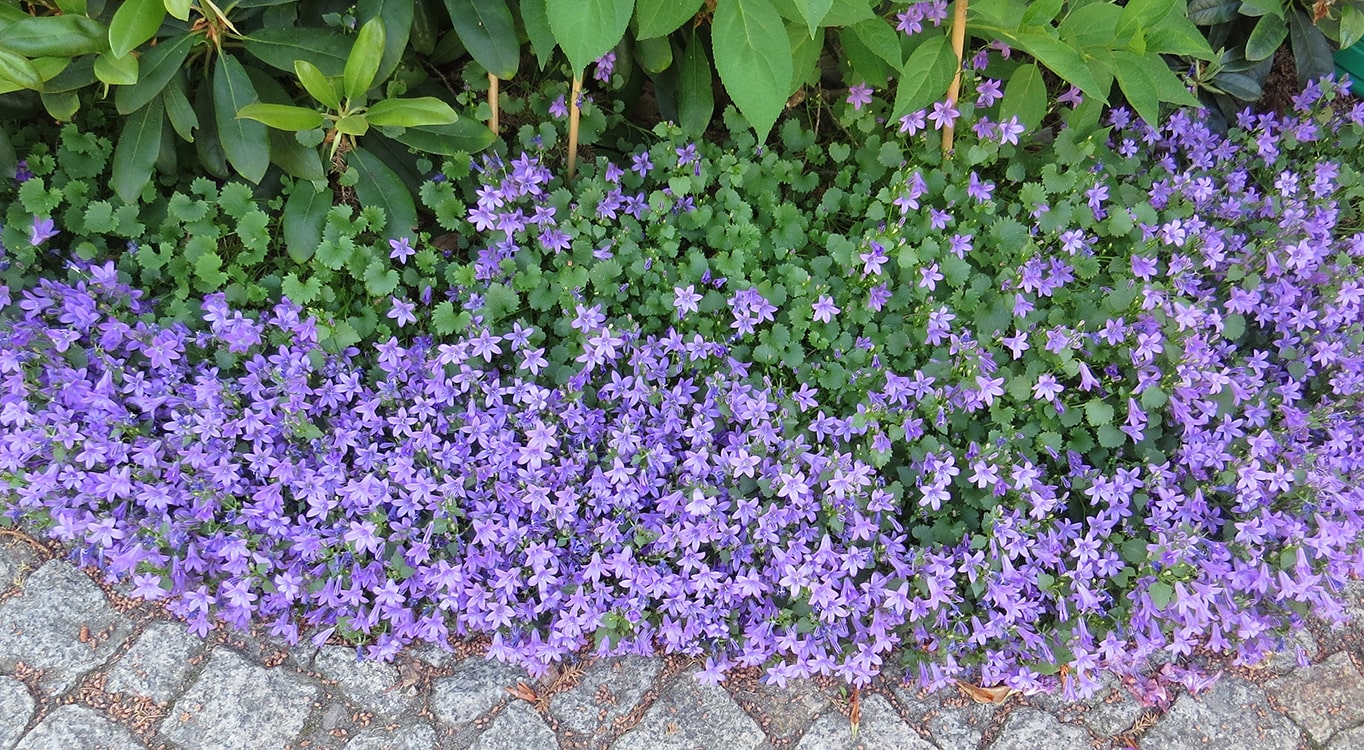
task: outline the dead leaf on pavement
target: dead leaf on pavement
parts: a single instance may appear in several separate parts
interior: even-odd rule
[[[537,703],[539,699],[537,693],[524,682],[518,682],[514,688],[511,687],[505,688],[508,693],[520,699],[533,704]]]
[[[1004,703],[1010,695],[1014,692],[1012,688],[1006,686],[984,687],[974,685],[958,680],[957,685],[960,691],[978,703],[985,703],[998,705]]]
[[[854,688],[851,695],[850,706],[850,714],[851,734],[854,739],[858,736],[860,720],[860,688]]]

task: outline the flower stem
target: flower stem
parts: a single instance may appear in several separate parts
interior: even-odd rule
[[[493,133],[497,134],[499,130],[499,79],[492,73],[488,73],[489,87],[488,99],[491,113],[489,126]]]

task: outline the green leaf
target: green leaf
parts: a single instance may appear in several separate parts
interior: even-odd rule
[[[499,78],[506,79],[514,77],[519,67],[520,47],[512,15],[505,0],[445,0],[445,5],[450,16],[457,36],[475,60],[489,72]]]
[[[1157,387],[1151,386],[1142,391],[1140,400],[1142,407],[1148,411],[1158,410],[1168,403],[1168,396],[1165,391]]]
[[[849,26],[845,29],[858,39],[866,49],[888,64],[893,70],[899,70],[903,63],[899,34],[889,23],[879,18],[873,18]]]
[[[1285,19],[1285,8],[1282,0],[1242,0],[1239,11],[1240,15],[1249,16],[1259,16],[1272,15],[1282,20]],[[1346,3],[1345,7],[1353,7]]]
[[[358,148],[351,154],[349,163],[356,168],[361,176],[354,189],[357,197],[362,205],[381,207],[387,215],[386,238],[393,239],[412,236],[417,223],[417,214],[411,193],[398,175],[379,158],[363,148]]]
[[[69,122],[79,108],[79,98],[75,91],[48,92],[44,91],[39,95],[45,109],[52,118],[60,122]]]
[[[146,185],[152,180],[154,166],[161,147],[164,118],[163,108],[159,98],[127,118],[114,151],[111,178],[112,186],[122,200],[130,204],[135,203]]]
[[[638,30],[637,39],[647,39],[666,35],[677,29],[694,17],[701,8],[704,0],[636,0],[635,17]]]
[[[354,114],[341,117],[335,121],[334,126],[338,132],[348,135],[357,136],[361,136],[367,133],[369,128],[369,124],[367,118],[362,114]]]
[[[24,88],[38,90],[42,88],[43,80],[39,72],[32,62],[20,55],[15,54],[0,47],[0,78],[14,83]]]
[[[136,83],[138,79],[138,58],[131,54],[119,57],[106,53],[98,56],[95,60],[93,69],[97,78],[102,82],[109,85],[131,85]]]
[[[679,73],[678,112],[679,124],[688,135],[698,138],[704,134],[710,123],[714,110],[713,77],[710,63],[707,58],[703,43],[693,34],[682,56]]]
[[[716,67],[728,93],[757,133],[760,142],[764,141],[784,108],[792,76],[790,43],[781,19],[768,0],[719,0],[715,13],[712,36]]]
[[[1339,42],[1341,49],[1347,49],[1355,46],[1364,36],[1364,10],[1352,4],[1347,4],[1341,8]]]
[[[300,143],[294,133],[272,129],[269,134],[270,142],[270,160],[286,173],[298,179],[314,182],[324,182],[327,176],[317,149],[307,147]]]
[[[187,142],[194,142],[194,130],[199,127],[198,118],[185,93],[183,79],[179,79],[164,88],[160,97],[166,110],[169,119],[177,134]]]
[[[1162,581],[1156,581],[1150,585],[1147,590],[1147,594],[1152,604],[1157,608],[1164,608],[1172,601],[1174,594],[1173,586]]]
[[[1131,0],[1122,10],[1120,19],[1117,25],[1117,32],[1120,37],[1129,38],[1140,29],[1147,29],[1157,26],[1176,8],[1178,0]]]
[[[552,57],[553,52],[557,46],[553,32],[549,24],[546,0],[522,0],[520,4],[520,15],[527,34],[541,70],[543,70]]]
[[[290,131],[303,131],[321,127],[325,120],[324,116],[315,110],[290,105],[274,104],[255,102],[240,109],[237,114],[237,118],[244,118],[263,123],[270,127]]]
[[[294,64],[295,73],[307,92],[317,101],[332,110],[339,110],[341,105],[340,96],[334,84],[314,65],[306,60],[296,60]]]
[[[363,279],[367,293],[373,297],[380,297],[387,296],[395,290],[399,282],[398,272],[390,267],[387,261],[375,259],[368,264],[363,275]]]
[[[361,28],[347,58],[343,71],[343,93],[349,99],[361,99],[373,84],[383,55],[385,40],[385,32],[382,19],[376,18],[365,23]]]
[[[828,14],[833,4],[833,0],[793,0],[801,16],[806,22],[810,36],[812,39]]]
[[[332,204],[333,197],[328,189],[319,190],[309,182],[296,182],[285,204],[281,225],[287,252],[294,261],[301,264],[309,260],[316,251],[322,240],[327,214]]]
[[[1306,86],[1308,82],[1332,74],[1334,67],[1331,46],[1322,31],[1312,21],[1310,16],[1299,8],[1289,14],[1291,40],[1294,60],[1300,86]]]
[[[1029,3],[1019,22],[1019,27],[1035,26],[1049,24],[1054,20],[1064,4],[1064,0],[1037,0]]]
[[[1036,64],[1029,63],[1016,69],[1009,78],[1001,106],[1000,116],[1003,121],[1015,116],[1030,131],[1036,130],[1046,113],[1047,99],[1045,85],[1040,70]]]
[[[1191,93],[1183,81],[1171,70],[1159,54],[1149,53],[1140,58],[1146,61],[1145,69],[1155,87],[1160,100],[1182,106],[1201,107],[1202,104],[1195,95]]]
[[[386,34],[379,66],[374,79],[375,83],[381,83],[387,80],[397,68],[408,45],[415,15],[415,0],[360,0],[357,4],[357,19],[363,23],[380,17],[384,22]]]
[[[317,299],[321,292],[321,285],[318,279],[311,276],[306,283],[300,281],[295,273],[289,272],[281,282],[281,293],[291,301],[301,305],[306,305]]]
[[[262,123],[237,117],[236,113],[257,100],[258,96],[244,67],[233,56],[223,55],[217,59],[213,79],[213,100],[217,130],[226,159],[238,173],[252,183],[259,183],[269,166],[269,146],[266,126]]]
[[[208,292],[219,290],[228,280],[228,275],[222,271],[222,260],[216,251],[209,251],[198,257],[194,262],[194,274],[198,281],[195,286],[201,291]]]
[[[634,10],[634,0],[547,0],[548,19],[559,46],[565,53],[574,76],[581,78],[587,66],[617,45],[623,37]]]
[[[496,135],[485,125],[470,117],[464,117],[449,125],[421,126],[407,128],[400,134],[392,136],[394,140],[426,153],[447,156],[475,153],[489,147],[496,139]]]
[[[897,119],[905,115],[926,107],[944,97],[955,73],[958,61],[949,44],[946,36],[934,35],[923,43],[911,54],[902,71],[898,84],[893,119]]]
[[[1086,420],[1092,426],[1097,427],[1111,423],[1114,416],[1114,407],[1101,399],[1094,399],[1085,403],[1084,408]]]
[[[427,96],[414,98],[390,99],[379,101],[369,107],[365,115],[371,125],[409,127],[428,125],[447,125],[458,121],[458,115],[448,104],[434,97]]]
[[[284,72],[293,72],[295,60],[308,60],[328,77],[341,76],[351,48],[350,37],[338,30],[303,27],[299,28],[267,27],[253,32],[244,41],[244,47],[247,52],[266,64]]]
[[[1189,0],[1188,4],[1187,15],[1188,20],[1200,26],[1210,26],[1235,20],[1240,14],[1241,0]]]
[[[1088,65],[1077,50],[1047,33],[1032,31],[1021,31],[1013,37],[1015,44],[1031,55],[1054,73],[1069,83],[1078,87],[1087,95],[1107,102],[1107,91],[1098,83]]]
[[[110,51],[114,57],[123,57],[155,35],[166,15],[166,10],[163,0],[125,0],[115,12],[109,24],[108,35]]]
[[[191,5],[191,0],[163,0],[163,4],[167,12],[174,17],[182,21],[188,21]]]
[[[44,57],[73,58],[85,54],[105,52],[108,48],[108,39],[104,25],[88,17],[76,15],[26,17],[15,21],[0,29],[0,47],[17,54],[31,58]]]
[[[431,319],[437,333],[443,336],[448,336],[462,331],[470,324],[472,316],[466,311],[456,312],[451,302],[447,300],[436,305],[432,312]]]
[[[1113,53],[1115,63],[1114,68],[1120,88],[1128,102],[1142,119],[1149,124],[1158,124],[1160,99],[1147,67],[1151,63],[1143,57],[1129,52],[1119,51]]]
[[[1118,428],[1110,424],[1098,427],[1096,431],[1097,438],[1100,445],[1106,448],[1116,448],[1122,446],[1127,440],[1127,435]]]
[[[1289,30],[1285,20],[1280,16],[1270,15],[1262,15],[1246,40],[1244,53],[1247,60],[1252,61],[1258,61],[1266,59],[1275,53],[1288,37]]]
[[[1219,57],[1212,50],[1204,34],[1184,15],[1177,13],[1171,13],[1157,26],[1146,28],[1145,37],[1146,52],[1185,56],[1211,61]]]
[[[140,77],[134,84],[117,88],[115,95],[115,103],[118,113],[125,116],[142,108],[159,94],[182,67],[198,37],[189,34],[163,41],[144,53],[139,60]]]

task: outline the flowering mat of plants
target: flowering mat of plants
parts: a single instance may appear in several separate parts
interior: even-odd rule
[[[1353,750],[1364,739],[1364,677],[1350,659],[1364,648],[1364,622],[1327,632],[1316,623],[1293,639],[1313,665],[1299,666],[1291,649],[1254,668],[1231,668],[1196,698],[1179,689],[1145,692],[1149,707],[1138,700],[1132,682],[1110,679],[1089,699],[1073,703],[1045,693],[1026,695],[949,690],[930,695],[891,669],[858,692],[829,679],[791,681],[784,687],[761,683],[758,668],[736,668],[721,686],[697,683],[697,659],[626,656],[572,660],[535,679],[520,669],[484,660],[476,641],[456,643],[454,653],[426,645],[404,650],[390,663],[356,660],[354,650],[340,645],[287,644],[255,627],[249,634],[221,627],[201,641],[157,603],[129,600],[126,583],[110,587],[94,567],[82,572],[60,558],[62,546],[0,533],[0,671],[14,676],[0,676],[0,746],[22,748],[133,747],[216,748],[477,748],[481,750],[725,748],[731,750],[886,747],[898,750],[1023,750],[1041,745],[1066,750],[1134,747],[1169,750],[1221,747],[1292,750],[1302,747]],[[1346,591],[1347,607],[1364,612],[1364,587],[1355,582]]]
[[[981,149],[940,164],[901,164],[878,201],[885,220],[819,259],[793,259],[760,284],[705,267],[640,268],[616,290],[627,264],[599,246],[586,273],[608,268],[557,323],[475,314],[461,335],[394,337],[369,349],[321,347],[319,320],[288,299],[257,315],[207,296],[199,328],[156,322],[155,307],[112,261],[70,261],[71,274],[0,292],[0,470],[8,519],[30,524],[187,621],[194,634],[261,623],[281,639],[358,644],[361,656],[389,661],[405,644],[489,637],[489,654],[542,674],[579,652],[688,655],[703,659],[702,681],[721,681],[730,669],[758,666],[773,684],[822,674],[861,687],[894,662],[926,688],[971,684],[1091,696],[1105,671],[1131,677],[1169,660],[1160,677],[1199,688],[1208,678],[1192,657],[1206,652],[1258,664],[1311,615],[1339,624],[1345,580],[1362,572],[1364,342],[1358,159],[1364,105],[1340,114],[1316,101],[1338,95],[1330,81],[1303,94],[1292,114],[1245,116],[1229,137],[1180,112],[1156,130],[1115,110],[1107,137],[1118,159],[985,179],[973,169],[1018,142],[1010,126],[978,123]],[[500,237],[473,269],[489,298],[523,280],[503,277],[518,243],[539,244],[567,278],[575,274],[549,212],[530,222],[520,208],[543,200],[549,172],[529,154],[509,163],[487,159],[469,222]],[[678,148],[668,163],[636,153],[637,175],[608,165],[609,192],[571,210],[594,210],[612,232],[693,213],[689,199],[623,194],[651,169],[707,180],[696,149]],[[656,301],[657,317],[626,315],[612,301],[639,294]],[[61,230],[35,218],[31,246]],[[401,329],[411,310],[396,297],[389,315]],[[463,301],[475,313],[490,303],[481,293]],[[812,345],[798,362],[792,330]],[[414,251],[394,241],[400,263]]]

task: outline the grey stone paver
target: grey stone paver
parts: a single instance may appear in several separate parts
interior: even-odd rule
[[[452,676],[435,681],[431,697],[431,710],[442,723],[455,727],[464,727],[502,703],[512,699],[506,688],[515,687],[518,681],[528,681],[525,671],[497,662],[475,657],[465,659],[455,665]]]
[[[1297,670],[1287,676],[1269,683],[1266,688],[1269,695],[1279,701],[1296,724],[1307,732],[1316,743],[1324,743],[1340,731],[1364,722],[1364,678],[1345,652],[1340,652],[1317,664]]]
[[[1324,744],[1324,750],[1357,750],[1364,746],[1364,726],[1360,726],[1337,733],[1331,740]]]
[[[857,736],[853,736],[849,718],[836,710],[827,713],[812,725],[796,746],[796,750],[935,750],[935,745],[918,735],[895,711],[883,696],[871,695],[860,700],[860,718]]]
[[[26,579],[21,593],[0,604],[0,671],[12,671],[18,662],[42,671],[39,682],[43,690],[58,694],[68,691],[81,676],[104,663],[132,632],[132,625],[110,608],[103,593],[86,574],[66,562],[54,560],[44,564]]]
[[[520,750],[531,748],[538,750],[557,750],[560,745],[553,731],[541,716],[527,702],[517,700],[513,702],[495,718],[491,726],[476,739],[469,750]]]
[[[1197,697],[1186,694],[1180,696],[1166,715],[1142,737],[1142,750],[1188,750],[1192,748],[1253,748],[1257,750],[1293,750],[1299,746],[1300,732],[1285,716],[1272,711],[1263,690],[1243,680],[1232,677],[1223,677],[1207,692]]]
[[[11,748],[19,738],[23,729],[34,715],[35,703],[26,686],[17,680],[7,677],[0,677],[0,748]]]
[[[189,661],[203,652],[203,641],[188,632],[185,626],[178,622],[154,622],[149,624],[129,649],[110,670],[104,688],[107,693],[127,693],[148,698],[158,703],[168,703],[182,690],[186,679],[193,667]]]
[[[314,657],[312,669],[330,680],[336,681],[338,688],[351,700],[363,708],[386,719],[391,719],[416,707],[418,700],[396,687],[400,681],[399,672],[394,665],[371,660],[357,661],[355,649],[338,646],[324,646]]]
[[[603,660],[589,667],[574,687],[554,694],[549,700],[548,711],[563,727],[584,735],[600,735],[605,733],[614,721],[630,712],[639,702],[661,670],[660,660],[634,656],[625,656]]]
[[[725,748],[729,750],[751,750],[763,745],[765,738],[758,724],[742,710],[722,687],[699,683],[694,678],[695,670],[689,670],[678,677],[650,708],[639,723],[612,745],[613,750],[693,750],[697,748]]]
[[[94,709],[76,705],[65,705],[57,708],[49,714],[15,746],[15,750],[129,750],[146,747],[130,730],[116,724]]]
[[[0,537],[0,595],[4,595],[12,589],[20,587],[27,575],[37,568],[39,559],[32,549],[25,543],[16,539]]]
[[[1037,750],[1042,747],[1051,750],[1089,750],[1092,744],[1092,738],[1086,730],[1076,726],[1062,723],[1050,714],[1030,707],[1018,707],[1009,715],[998,738],[989,746],[989,750]]]
[[[219,648],[213,652],[203,671],[182,697],[175,702],[161,727],[163,734],[185,749],[202,748],[253,750],[257,748],[282,747],[297,736],[303,728],[319,690],[318,686],[304,682],[280,669],[270,669],[252,664],[230,650]]]
[[[428,723],[406,725],[394,731],[372,730],[357,734],[344,746],[345,750],[430,750],[437,746],[435,731]]]

